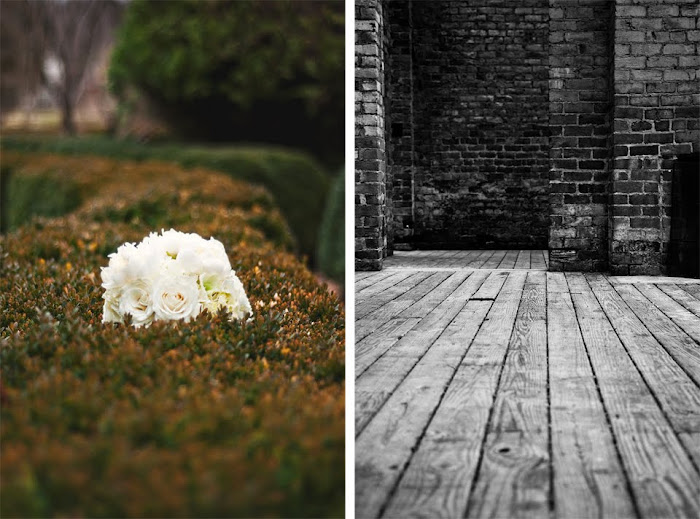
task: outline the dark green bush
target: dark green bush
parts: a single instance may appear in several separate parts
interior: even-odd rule
[[[345,269],[345,231],[345,178],[342,170],[332,184],[319,233],[318,261],[319,269],[337,281],[343,281]]]
[[[209,0],[205,2],[190,0],[172,0],[158,1],[135,0],[129,3],[113,54],[109,74],[112,89],[121,99],[126,99],[130,87],[135,87],[157,105],[160,114],[181,133],[203,137],[280,143],[297,146],[300,138],[313,137],[308,143],[321,153],[330,142],[341,157],[343,148],[344,88],[344,3],[335,1],[298,1]]]
[[[47,217],[58,216],[68,213],[79,206],[81,202],[81,198],[77,188],[72,182],[54,178],[49,173],[33,176],[11,175],[7,188],[12,195],[1,203],[8,203],[7,212],[8,223],[7,228],[11,230],[26,222],[34,216],[43,216]]]
[[[298,243],[300,252],[314,260],[318,242],[318,226],[323,214],[329,183],[329,179],[316,162],[303,153],[274,148],[193,146],[181,144],[168,144],[148,145],[132,141],[119,141],[104,137],[60,138],[43,137],[3,137],[1,144],[3,149],[31,152],[46,152],[70,155],[96,155],[118,159],[171,161],[189,168],[200,167],[221,171],[235,178],[264,186],[271,193],[286,219]]]
[[[341,302],[322,287],[298,260],[265,237],[272,222],[282,221],[263,189],[198,169],[196,175],[162,163],[120,163],[108,160],[44,156],[33,159],[6,152],[2,160],[12,164],[14,174],[31,176],[51,165],[55,176],[69,171],[85,202],[77,211],[56,219],[39,218],[0,238],[0,389],[2,462],[0,466],[0,517],[228,517],[235,516],[336,517],[344,513],[344,322]],[[107,255],[125,241],[138,241],[150,231],[171,227],[221,239],[254,307],[252,320],[229,322],[225,315],[203,315],[189,324],[157,322],[147,329],[101,323],[100,267],[107,264]]]

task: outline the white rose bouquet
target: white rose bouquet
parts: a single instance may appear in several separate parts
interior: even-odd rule
[[[232,319],[240,319],[253,312],[242,284],[232,269],[222,243],[211,237],[208,241],[194,233],[184,233],[172,230],[149,234],[140,244],[125,243],[109,256],[109,266],[101,268],[102,286],[105,290],[104,299],[103,322],[123,322],[125,315],[130,313],[134,327],[148,326],[155,320],[183,320],[187,322],[204,310],[214,313],[223,307],[231,314]]]

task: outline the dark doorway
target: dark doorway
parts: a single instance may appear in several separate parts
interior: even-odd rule
[[[671,229],[668,269],[670,275],[687,277],[700,278],[700,153],[680,155],[674,164],[672,180]]]

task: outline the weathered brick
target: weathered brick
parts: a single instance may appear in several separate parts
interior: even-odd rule
[[[643,155],[657,155],[659,151],[659,147],[654,145],[645,145],[641,146],[630,146],[630,156]]]
[[[505,223],[516,210],[502,201],[528,201],[510,182],[538,170],[531,198],[548,201],[549,209],[537,224],[549,229],[551,268],[563,270],[608,268],[614,273],[663,273],[669,235],[670,174],[675,156],[699,149],[700,134],[698,28],[696,0],[573,0],[391,2],[376,0],[358,0],[356,73],[356,152],[358,182],[369,182],[355,193],[359,211],[357,250],[366,249],[357,264],[378,268],[396,238],[398,247],[412,247],[410,239],[421,226],[425,235],[437,227],[431,223],[452,214],[456,223],[442,228],[467,243],[477,243],[479,225],[473,215],[490,213]],[[536,40],[519,42],[518,27],[536,31]],[[523,110],[530,110],[530,119],[514,120]],[[507,77],[516,65],[520,70],[511,84]],[[514,127],[519,131],[519,140],[507,141]],[[517,65],[504,62],[515,51]],[[513,102],[499,91],[506,84]],[[532,215],[533,208],[520,208]]]
[[[652,5],[648,7],[648,16],[653,17],[660,17],[662,18],[679,16],[679,6],[675,5]]]

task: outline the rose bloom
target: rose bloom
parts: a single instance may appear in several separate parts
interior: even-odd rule
[[[132,323],[135,327],[146,326],[150,325],[153,319],[153,306],[151,296],[152,284],[149,280],[139,279],[130,283],[123,289],[119,303],[119,312],[122,316],[128,314],[132,315]]]
[[[220,307],[225,307],[234,319],[240,319],[253,312],[242,283],[232,270],[224,277],[213,275],[203,275],[200,279],[202,286],[205,291],[205,296],[202,301],[203,306],[212,313],[216,313]]]
[[[201,305],[199,301],[199,289],[195,278],[188,276],[166,276],[161,277],[155,284],[153,292],[153,308],[156,320],[177,320],[182,319],[187,322],[198,315],[201,309]]]
[[[123,322],[123,318],[119,311],[119,302],[120,290],[114,289],[107,289],[103,295],[105,301],[103,309],[103,316],[102,323],[111,322]]]

